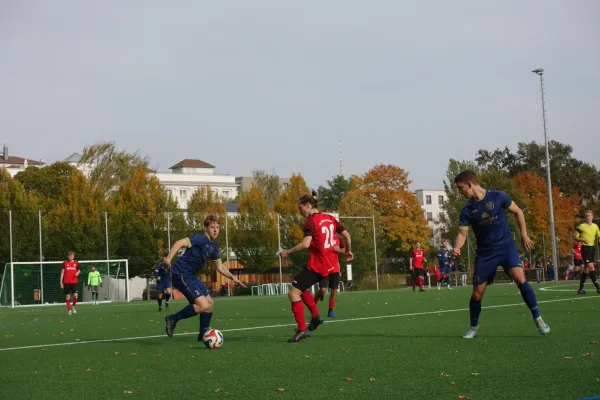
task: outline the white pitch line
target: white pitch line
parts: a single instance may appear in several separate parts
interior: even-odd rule
[[[6,348],[0,348],[0,351],[22,350],[40,348],[100,343],[126,341],[147,339],[165,337],[165,333],[161,335],[156,335],[132,337],[94,340],[37,345]],[[361,317],[338,320],[326,321],[324,323],[336,323],[358,321],[392,318],[448,313],[468,311],[468,308],[462,308],[462,309],[442,310],[390,315],[367,317]],[[234,328],[220,331],[224,332],[232,332],[285,327],[296,326],[296,324],[278,324],[271,325],[252,327]],[[595,296],[591,297],[580,297],[560,299],[539,301],[538,304],[589,299],[596,299],[600,298]],[[509,304],[505,304],[482,307],[484,309],[501,308],[517,306],[523,305],[525,303],[513,303]],[[183,333],[175,334],[175,336],[198,335],[194,331],[193,333]]]

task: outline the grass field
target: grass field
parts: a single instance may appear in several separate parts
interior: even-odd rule
[[[164,311],[158,314],[155,301],[125,304],[79,305],[77,315],[67,316],[65,307],[43,307],[0,310],[0,399],[107,399],[128,398],[219,399],[223,398],[250,399],[457,399],[463,396],[473,399],[577,399],[600,394],[600,344],[600,296],[590,290],[586,296],[577,297],[574,286],[563,284],[535,286],[542,315],[553,331],[544,338],[538,333],[515,285],[490,286],[484,301],[479,338],[464,340],[459,337],[468,327],[468,309],[469,288],[415,293],[408,289],[376,292],[348,292],[340,295],[337,310],[338,318],[323,325],[308,340],[293,344],[285,342],[295,330],[287,297],[258,297],[216,298],[212,326],[224,332],[225,343],[221,349],[209,350],[196,342],[198,317],[180,323],[172,340],[164,335]],[[180,310],[184,302],[171,302],[171,311]],[[319,307],[324,314],[328,305],[324,301]]]

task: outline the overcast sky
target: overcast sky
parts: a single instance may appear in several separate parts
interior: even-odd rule
[[[365,0],[311,1],[259,0],[217,1],[40,1],[0,0],[0,140],[8,144],[12,155],[53,162],[98,141],[116,141],[118,147],[150,156],[152,166],[164,170],[184,158],[197,158],[216,165],[219,173],[248,176],[253,169],[274,170],[283,177],[299,171],[315,187],[339,172],[338,139],[343,141],[343,173],[359,175],[378,163],[395,164],[409,171],[413,188],[441,188],[449,158],[472,159],[479,148],[514,147],[518,141],[543,140],[539,80],[530,70],[540,67],[545,69],[549,136],[572,145],[578,158],[598,164],[594,157],[600,144],[597,120],[600,113],[600,1],[590,0],[401,1]]]

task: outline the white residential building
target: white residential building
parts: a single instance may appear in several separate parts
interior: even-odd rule
[[[5,168],[9,173],[11,177],[14,177],[17,173],[25,170],[29,166],[41,166],[45,165],[43,162],[9,155],[8,146],[4,144],[2,153],[0,156],[0,168]]]
[[[94,168],[94,166],[92,163],[82,164],[80,162],[82,155],[78,153],[74,153],[62,161],[76,168],[86,176],[87,179]]]
[[[205,186],[209,186],[213,192],[226,200],[233,199],[237,196],[238,188],[235,176],[225,175],[215,175],[214,170],[215,166],[200,160],[190,159],[185,159],[169,168],[172,172],[154,172],[155,176],[159,179],[160,183],[170,192],[174,199],[178,201],[180,209],[186,209],[188,202],[195,191],[200,187]]]
[[[441,241],[441,228],[440,219],[444,212],[442,207],[448,199],[444,190],[436,189],[418,189],[412,192],[417,198],[422,208],[424,217],[426,218],[433,233],[433,245],[438,246]]]

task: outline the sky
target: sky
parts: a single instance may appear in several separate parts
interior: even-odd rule
[[[525,0],[337,1],[233,0],[229,2],[136,0],[104,0],[95,2],[2,0],[0,6],[0,140],[8,144],[10,154],[53,163],[90,144],[114,140],[119,148],[149,156],[152,167],[165,171],[183,158],[200,159],[217,166],[217,173],[248,177],[255,168],[275,172],[283,177],[299,171],[313,188],[340,172],[338,141],[342,141],[343,175],[362,174],[377,164],[394,164],[408,171],[412,189],[442,187],[449,158],[473,159],[478,149],[515,148],[519,141],[543,141],[540,80],[531,70],[544,67],[549,138],[573,145],[575,157],[599,165],[595,157],[600,141],[596,120],[600,110],[600,2],[593,0]]]

